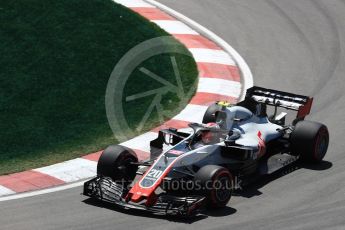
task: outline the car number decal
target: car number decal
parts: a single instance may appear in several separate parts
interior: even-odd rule
[[[146,177],[149,178],[155,179],[155,180],[159,178],[162,174],[163,172],[162,170],[152,169],[151,169],[149,173],[148,173]]]

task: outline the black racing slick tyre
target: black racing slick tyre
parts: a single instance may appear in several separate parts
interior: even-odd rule
[[[321,162],[325,155],[327,151],[329,142],[329,134],[328,130],[326,126],[320,123],[310,121],[306,121],[302,120],[297,123],[294,130],[291,134],[290,139],[292,153],[295,155],[300,155],[300,159],[304,162],[312,163],[316,163]]]
[[[229,170],[223,167],[215,165],[207,165],[198,170],[195,176],[195,183],[199,183],[201,186],[203,195],[207,196],[206,197],[207,203],[209,207],[214,208],[218,208],[225,207],[229,201],[232,195],[233,183],[233,177]]]
[[[138,167],[138,166],[132,163],[138,162],[138,159],[135,153],[131,149],[118,145],[110,145],[102,153],[98,162],[97,169],[97,176],[110,177],[114,180],[133,180],[135,177]]]
[[[210,105],[206,111],[203,117],[202,123],[205,124],[213,122],[216,122],[217,118],[216,116],[216,112],[220,111],[222,110],[222,106],[217,104],[218,103],[213,103],[215,104]]]

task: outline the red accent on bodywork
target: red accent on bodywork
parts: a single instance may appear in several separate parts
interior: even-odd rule
[[[300,107],[297,114],[297,118],[303,118],[310,113],[312,104],[313,103],[313,99],[311,96],[304,105],[300,106]]]
[[[149,169],[148,169],[141,179],[137,182],[134,185],[128,193],[126,197],[126,200],[130,200],[137,203],[140,202],[145,199],[147,200],[145,204],[150,205],[154,204],[155,196],[156,196],[155,191],[160,184],[162,180],[166,175],[168,173],[163,173],[159,179],[157,179],[156,183],[152,186],[147,188],[145,187],[141,187],[140,184],[141,181],[147,174],[151,169],[152,167]]]
[[[262,140],[261,136],[262,136],[261,130],[260,132],[259,130],[257,136],[260,137],[258,138]]]
[[[155,166],[153,164],[145,173],[139,181],[137,181],[128,193],[125,199],[128,201],[130,200],[133,202],[139,202],[145,199],[147,199],[146,204],[147,206],[152,205],[154,204],[156,200],[156,196],[155,191],[165,177],[170,171],[176,160],[180,158],[182,156],[179,156],[171,162],[171,164],[166,168],[162,174],[156,181],[153,186],[149,187],[142,187],[140,184],[141,182],[152,168]]]
[[[258,153],[258,157],[260,157],[264,155],[266,151],[266,145],[263,139],[262,138],[262,134],[259,130],[257,135],[259,139],[258,147],[259,149]]]

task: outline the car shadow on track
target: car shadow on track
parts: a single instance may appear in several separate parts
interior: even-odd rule
[[[230,216],[237,212],[237,210],[231,207],[226,206],[225,208],[217,209],[207,209],[201,210],[199,214],[191,217],[172,216],[160,215],[156,215],[139,210],[128,210],[118,207],[113,204],[104,202],[90,198],[83,200],[84,204],[95,206],[100,208],[104,208],[118,212],[130,215],[164,220],[181,223],[190,224],[205,219],[209,217],[219,217]],[[244,186],[242,190],[236,190],[233,195],[236,196],[240,196],[248,198],[263,194],[258,190],[263,187],[269,183],[286,175],[292,172],[302,168],[319,171],[326,170],[332,167],[332,163],[327,161],[322,161],[321,163],[312,165],[302,163],[297,161],[280,169],[272,174],[263,176],[259,176],[252,179],[255,180]]]
[[[195,222],[210,217],[208,216],[215,217],[228,216],[233,214],[236,213],[236,209],[229,207],[222,208],[220,209],[206,210],[202,210],[197,215],[188,217],[180,216],[156,215],[139,210],[128,210],[115,206],[115,205],[90,198],[83,200],[84,203],[90,205],[95,206],[100,208],[104,208],[118,212],[120,212],[126,214],[137,216],[158,219],[162,219],[174,222],[189,224],[191,224]]]
[[[271,182],[282,177],[302,168],[311,170],[320,171],[326,170],[332,167],[333,165],[331,162],[327,161],[323,161],[317,164],[307,164],[300,161],[296,161],[296,162],[290,164],[280,169],[273,173],[268,175],[258,176],[254,178],[247,184],[243,186],[241,190],[236,190],[233,195],[236,196],[241,196],[246,198],[250,198],[256,196],[258,196],[262,194],[259,189]]]

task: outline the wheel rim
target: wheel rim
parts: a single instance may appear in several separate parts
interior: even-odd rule
[[[315,151],[315,157],[318,159],[322,159],[324,156],[327,150],[328,146],[328,140],[327,131],[324,129],[322,129],[319,134],[316,142]]]
[[[229,178],[224,176],[224,177],[219,178],[216,182],[218,183],[217,187],[215,190],[215,195],[218,201],[220,202],[224,202],[228,200],[230,198],[231,194],[230,182]],[[219,185],[219,189],[218,187]]]
[[[134,166],[130,164],[135,161],[135,160],[130,157],[126,157],[118,161],[115,167],[117,169],[121,176],[120,177],[125,179],[127,180],[131,180],[133,176],[133,175],[131,168],[132,169],[134,170]]]

